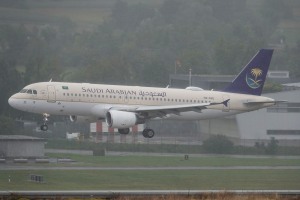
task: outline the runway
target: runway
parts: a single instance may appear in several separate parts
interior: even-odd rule
[[[90,198],[95,198],[97,197],[109,199],[122,196],[155,196],[170,195],[175,196],[173,195],[180,196],[198,196],[210,194],[223,194],[225,193],[237,195],[251,195],[253,198],[253,195],[277,195],[295,197],[299,197],[300,190],[81,190],[53,191],[49,191],[46,190],[42,191],[0,191],[0,197],[19,196],[29,198],[41,198],[39,199],[47,198],[62,197],[67,198],[65,197]]]
[[[76,166],[58,166],[60,167],[52,166],[31,166],[21,165],[23,166],[17,165],[10,165],[2,164],[4,165],[0,165],[0,170],[3,171],[8,171],[29,170],[83,170],[87,170],[108,171],[147,171],[168,170],[300,170],[300,166],[228,166],[222,167],[210,166],[190,167],[186,166],[174,167],[92,167],[86,166],[82,167]]]

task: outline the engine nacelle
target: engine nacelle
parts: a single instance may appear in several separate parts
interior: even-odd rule
[[[138,120],[138,119],[135,113],[128,112],[124,111],[111,110],[106,113],[106,122],[109,127],[122,129],[131,127],[137,124]]]
[[[72,115],[70,116],[69,117],[70,121],[74,123],[87,123],[96,122],[97,120],[97,119],[92,117],[86,116],[80,116]]]

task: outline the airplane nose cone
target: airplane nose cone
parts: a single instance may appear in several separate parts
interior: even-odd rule
[[[16,104],[16,100],[13,96],[15,95],[11,96],[8,100],[8,102],[10,106],[15,108]]]
[[[13,100],[11,96],[8,100],[9,105],[13,107],[12,104],[13,104]]]

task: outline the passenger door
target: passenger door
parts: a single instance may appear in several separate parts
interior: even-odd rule
[[[49,85],[47,86],[48,90],[48,100],[47,101],[52,103],[56,102],[56,95],[55,86]]]

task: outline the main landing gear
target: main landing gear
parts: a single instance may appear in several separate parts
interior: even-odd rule
[[[155,134],[155,132],[151,129],[147,128],[143,130],[142,135],[146,138],[153,138]],[[125,135],[129,133],[130,131],[130,129],[128,128],[124,128],[126,129],[118,129],[118,132],[121,134],[125,134]]]
[[[48,123],[49,119],[48,118],[50,115],[46,113],[43,113],[43,125],[41,125],[40,129],[43,131],[47,131],[48,129],[47,121]]]
[[[148,128],[144,129],[142,133],[145,138],[153,138],[155,134],[155,132],[151,129]]]

